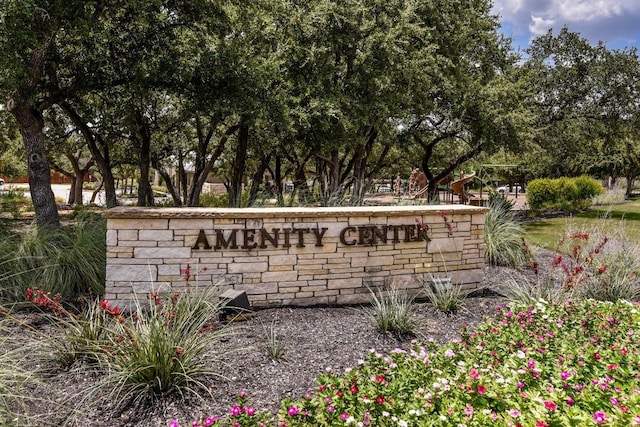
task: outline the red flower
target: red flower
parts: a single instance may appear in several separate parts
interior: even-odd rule
[[[379,395],[376,399],[376,402],[380,405],[384,404],[384,397],[383,395]]]
[[[479,385],[477,388],[477,392],[482,395],[486,394],[486,389],[484,385]]]

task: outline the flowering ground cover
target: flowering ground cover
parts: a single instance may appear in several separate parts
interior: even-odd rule
[[[336,373],[330,369],[318,378],[316,389],[297,400],[285,400],[275,418],[250,406],[245,392],[240,394],[238,403],[223,418],[211,417],[196,421],[192,425],[237,426],[277,425],[281,427],[354,425],[391,426],[481,426],[488,425],[534,427],[599,425],[618,426],[640,425],[640,305],[628,302],[604,303],[590,300],[570,301],[555,305],[541,301],[534,306],[518,304],[509,309],[503,309],[472,332],[463,331],[461,340],[444,345],[414,343],[410,350],[397,349],[385,355],[372,350],[355,368]]]

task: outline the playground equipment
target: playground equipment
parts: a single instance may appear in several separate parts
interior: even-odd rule
[[[460,179],[456,180],[451,183],[451,190],[458,194],[462,203],[463,204],[467,204],[471,198],[475,198],[474,196],[466,192],[464,188],[465,184],[473,181],[476,177],[475,171],[471,173],[466,175],[463,175]]]

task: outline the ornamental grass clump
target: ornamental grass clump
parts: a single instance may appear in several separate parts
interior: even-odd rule
[[[31,226],[23,234],[2,236],[0,259],[0,297],[11,302],[22,301],[27,288],[37,285],[42,289],[53,294],[60,293],[66,300],[79,295],[100,295],[104,293],[106,240],[105,241],[106,225],[104,218],[93,214],[83,214],[78,217],[73,226],[52,228]]]
[[[380,288],[374,289],[368,286],[372,308],[366,312],[379,332],[385,334],[391,334],[400,337],[410,336],[414,334],[416,326],[415,314],[415,310],[413,305],[414,297],[410,295],[406,289],[400,289],[397,287],[389,287],[386,291]]]
[[[0,425],[4,426],[21,425],[36,425],[37,421],[29,416],[29,406],[36,399],[28,393],[35,385],[39,385],[41,382],[35,372],[25,368],[25,361],[38,352],[39,348],[32,345],[25,345],[20,336],[16,336],[16,329],[7,325],[13,320],[9,317],[3,317],[0,321],[0,347],[3,351],[0,351]],[[2,308],[2,315],[8,316],[8,312]]]
[[[523,232],[520,220],[514,214],[511,209],[512,205],[501,196],[494,196],[491,200],[490,205],[490,209],[485,216],[485,221],[483,233],[486,246],[485,253],[485,258],[489,264],[499,266],[520,267],[525,265],[529,262],[529,258],[522,245],[521,241]]]
[[[106,394],[120,403],[157,397],[174,391],[179,395],[191,394],[200,398],[209,391],[203,379],[208,376],[217,376],[226,355],[207,352],[221,339],[229,336],[232,330],[215,323],[223,304],[217,301],[218,288],[202,292],[192,291],[165,296],[155,292],[151,293],[146,302],[137,301],[136,311],[126,318],[117,317],[118,335],[110,335],[110,341],[101,358],[101,364],[105,372],[104,378],[97,383],[92,391]]]
[[[439,278],[430,277],[429,279],[423,279],[422,282],[424,293],[431,304],[440,311],[447,315],[455,314],[464,306],[468,293],[459,286],[454,286],[450,280],[446,280]]]

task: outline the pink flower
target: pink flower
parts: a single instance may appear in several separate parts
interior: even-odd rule
[[[509,415],[515,418],[519,417],[521,414],[521,412],[516,409],[511,409],[507,411]]]
[[[547,427],[550,426],[546,423],[542,421],[537,421],[536,423],[536,427]]]
[[[570,377],[570,373],[567,371],[562,371],[560,375],[562,380],[565,380],[569,378]]]
[[[343,420],[347,420],[349,418],[349,414],[347,413],[342,413],[340,416],[341,419]]]
[[[607,421],[607,416],[605,412],[601,411],[596,411],[593,416],[594,420],[597,424],[602,424]]]
[[[327,411],[330,412],[334,412],[335,410],[334,406],[332,405],[330,405],[327,407]]]
[[[478,370],[472,369],[469,372],[469,374],[471,377],[476,379],[479,378],[479,375],[477,371]]]
[[[238,405],[235,405],[230,409],[229,414],[233,416],[238,416],[241,414],[242,410]]]
[[[482,395],[484,395],[486,393],[486,389],[484,385],[479,385],[477,389],[477,392]]]
[[[545,401],[544,404],[547,409],[551,411],[552,411],[556,410],[557,406],[554,402],[549,401]]]
[[[293,406],[293,405],[289,407],[288,412],[287,412],[289,416],[294,416],[299,414],[300,413],[299,409],[295,406]]]

